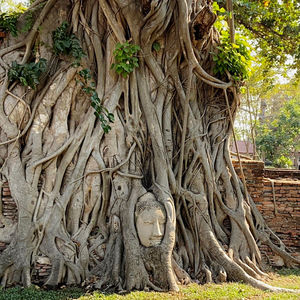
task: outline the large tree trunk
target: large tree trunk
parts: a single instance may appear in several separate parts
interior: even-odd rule
[[[228,148],[232,128],[228,107],[233,117],[239,104],[236,90],[228,78],[218,79],[213,77],[212,53],[218,44],[218,34],[213,26],[216,17],[211,11],[211,1],[165,0],[157,1],[107,0],[70,1],[48,0],[36,1],[32,9],[37,18],[33,27],[27,35],[5,41],[0,50],[1,80],[0,108],[2,181],[8,180],[12,195],[18,206],[18,224],[0,228],[0,239],[11,235],[5,234],[13,228],[9,246],[0,255],[0,276],[3,286],[20,283],[26,286],[31,285],[31,274],[39,254],[49,257],[53,269],[44,285],[78,284],[95,275],[97,279],[95,286],[102,289],[129,290],[136,289],[177,290],[177,283],[196,279],[202,282],[234,280],[242,280],[260,288],[277,290],[260,281],[265,275],[260,269],[261,256],[257,244],[263,242],[282,255],[288,265],[299,262],[284,251],[276,237],[266,225],[233,168]],[[37,60],[41,57],[48,59],[48,70],[37,89],[33,90],[8,81],[7,72],[13,60],[24,63]],[[75,66],[70,56],[54,55],[51,34],[64,21],[68,21],[74,34],[78,37],[87,56],[81,60],[79,67]],[[105,107],[116,117],[109,133],[105,134],[90,104],[90,100],[78,84],[79,70],[89,68],[92,72],[97,92]],[[139,66],[126,78],[117,75],[111,68],[115,46],[127,40],[141,48],[138,54]],[[148,225],[152,227],[149,240],[144,241],[142,236]]]

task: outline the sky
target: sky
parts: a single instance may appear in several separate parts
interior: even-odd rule
[[[1,12],[7,11],[12,4],[16,5],[21,4],[25,5],[27,6],[29,1],[23,0],[3,0],[1,1],[0,2],[0,11],[3,11]]]

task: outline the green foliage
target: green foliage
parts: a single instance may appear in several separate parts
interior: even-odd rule
[[[82,89],[86,94],[90,96],[91,101],[91,105],[95,110],[94,114],[100,120],[101,126],[106,134],[107,133],[111,130],[109,123],[113,123],[114,121],[114,115],[107,110],[102,104],[97,92],[95,88],[95,83],[91,80],[92,78],[91,73],[89,69],[84,69],[79,72],[79,75],[81,79],[79,82],[83,87]]]
[[[19,18],[19,17],[25,13],[25,24],[23,28],[22,27],[21,32],[27,32],[31,29],[33,22],[33,16],[32,12],[26,12],[27,8],[27,7],[23,6],[23,4],[17,4],[16,5],[14,1],[2,1],[0,0],[0,4],[1,8],[5,8],[4,10],[0,9],[0,30],[7,32],[10,32],[12,36],[16,37],[17,36],[19,32],[17,26]]]
[[[225,75],[227,70],[232,77],[236,81],[243,81],[249,78],[251,71],[252,58],[250,52],[252,48],[251,47],[244,36],[237,34],[235,36],[235,43],[231,43],[228,25],[226,20],[229,14],[222,6],[221,9],[215,1],[213,4],[213,10],[218,16],[218,17],[214,25],[220,33],[220,38],[221,44],[217,48],[217,53],[212,53],[215,64],[214,71],[215,75],[221,77]]]
[[[130,44],[127,40],[126,42],[122,44],[118,43],[117,42],[116,47],[113,53],[115,59],[115,63],[113,63],[111,67],[119,74],[123,76],[125,78],[133,71],[135,67],[139,67],[138,60],[136,56],[137,52],[141,49],[138,45]]]
[[[16,12],[10,12],[8,13],[4,13],[0,14],[0,28],[1,30],[6,32],[10,32],[12,36],[16,37],[18,34],[17,24],[20,13]]]
[[[276,158],[274,162],[274,166],[280,168],[289,168],[293,166],[293,163],[291,159],[290,158],[283,155],[279,156],[281,157]]]
[[[227,70],[235,81],[243,81],[248,78],[249,78],[251,61],[250,56],[250,52],[247,48],[245,40],[237,40],[235,44],[231,43],[229,39],[223,39],[221,44],[217,48],[219,51],[213,54],[213,61],[215,62],[215,66],[214,71],[216,75],[225,75]]]
[[[218,28],[219,25],[217,24],[221,21],[225,20],[225,16],[226,18],[229,14],[224,7],[220,7],[218,3],[214,1],[213,4],[212,9],[213,7],[213,12],[218,15],[218,19],[216,20],[215,27],[216,25],[218,30],[220,30],[220,28]]]
[[[291,269],[287,268],[283,268],[278,270],[277,269],[277,273],[284,278],[283,276],[285,276],[285,277],[297,280],[297,279],[300,280],[300,268]]]
[[[39,83],[41,75],[46,71],[47,65],[47,60],[42,58],[36,63],[33,62],[24,64],[19,64],[15,61],[12,62],[12,65],[8,72],[9,80],[11,81],[15,81],[13,80],[19,81],[22,85],[31,87],[31,88],[35,89]]]
[[[272,66],[281,67],[286,63],[286,67],[292,67],[287,65],[292,63],[293,68],[300,68],[300,25],[299,21],[300,15],[300,3],[296,0],[245,0],[233,0],[235,22],[237,30],[248,37],[250,39],[254,40],[257,46],[256,49],[259,55],[265,58],[268,63],[267,69]],[[226,8],[226,0],[216,0],[217,4],[222,8]]]
[[[251,67],[251,62],[250,47],[246,40],[242,37],[236,34],[236,42],[231,44],[230,38],[227,31],[222,31],[221,44],[217,47],[218,51],[217,53],[213,53],[213,60],[215,63],[214,71],[217,76],[223,76],[227,70],[235,81],[243,81],[249,78]]]
[[[161,46],[159,42],[155,41],[152,46],[153,49],[157,52],[159,52],[161,48]]]
[[[63,22],[56,30],[52,32],[53,46],[54,52],[59,55],[59,54],[63,54],[72,56],[75,60],[73,64],[75,66],[80,66],[81,57],[82,58],[86,55],[81,47],[79,39],[73,34],[70,33],[69,26],[68,22]],[[109,123],[114,122],[114,115],[107,110],[102,104],[97,92],[95,88],[96,84],[92,80],[91,71],[88,69],[82,69],[78,74],[81,79],[77,82],[82,86],[82,90],[90,97],[91,101],[91,105],[95,110],[94,114],[100,120],[101,126],[106,134],[111,130]]]
[[[27,11],[25,14],[25,23],[22,29],[21,28],[21,32],[25,33],[29,32],[33,25],[34,19],[33,13],[31,11]]]
[[[260,152],[264,153],[265,158],[273,162],[277,166],[285,167],[290,165],[289,158],[294,151],[300,151],[300,100],[296,98],[285,103],[283,107],[279,111],[278,115],[272,117],[272,119],[268,120],[264,123],[257,126],[257,138],[256,143]]]
[[[53,44],[54,53],[59,54],[71,55],[75,60],[78,63],[85,54],[80,44],[79,40],[75,35],[70,33],[69,26],[68,22],[63,22],[56,30],[52,32]]]

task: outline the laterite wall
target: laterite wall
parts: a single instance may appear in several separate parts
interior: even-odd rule
[[[273,180],[273,186],[270,180],[264,179],[264,187],[263,202],[257,202],[257,206],[262,213],[270,228],[275,231],[287,247],[300,256],[300,181],[277,180]],[[277,264],[282,264],[282,260],[277,258]]]
[[[300,171],[294,170],[270,169],[264,169],[264,162],[256,161],[250,161],[243,160],[242,164],[249,192],[268,225],[281,239],[287,247],[293,251],[295,255],[300,257]],[[266,246],[261,246],[261,250],[266,259],[269,259],[272,264],[276,266],[284,264],[281,258],[273,255],[270,249]],[[234,165],[237,172],[240,176],[240,170],[238,161],[234,161]]]

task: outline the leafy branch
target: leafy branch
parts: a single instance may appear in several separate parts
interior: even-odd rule
[[[16,10],[11,10],[7,12],[4,12],[0,14],[0,31],[9,32],[13,37],[17,37],[19,32],[24,33],[24,32],[28,32],[31,28],[33,24],[33,13],[30,11],[26,11],[27,8],[22,6],[23,5],[19,5],[14,9]],[[24,15],[25,19],[25,23],[22,29],[19,31],[17,27],[19,19],[21,15]]]
[[[13,37],[15,37],[18,35],[18,31],[17,26],[18,19],[21,13],[15,12],[11,12],[13,13],[4,13],[0,14],[0,29],[5,32],[10,32]]]
[[[227,70],[235,81],[243,81],[249,78],[250,73],[251,59],[249,48],[247,46],[247,42],[242,39],[236,39],[236,43],[231,43],[229,38],[225,38],[217,48],[218,52],[213,54],[213,60],[215,63],[214,71],[216,75],[225,75]]]
[[[115,70],[118,74],[122,75],[125,78],[133,71],[135,67],[139,67],[138,59],[136,55],[140,49],[141,48],[137,45],[131,44],[127,40],[126,42],[122,44],[118,43],[116,45],[114,52],[113,51],[115,61],[112,65],[111,68]]]
[[[70,33],[69,26],[68,22],[63,22],[56,30],[52,32],[53,44],[53,48],[55,53],[59,55],[60,54],[70,55],[74,58],[76,63],[79,63],[82,57],[86,56],[80,44],[79,40],[75,35]]]
[[[218,52],[212,53],[214,64],[215,62],[214,72],[216,76],[225,76],[227,71],[232,77],[236,82],[241,82],[249,78],[251,71],[251,67],[252,59],[250,51],[251,51],[251,47],[244,37],[238,34],[235,35],[235,43],[232,43],[228,29],[228,24],[226,20],[231,14],[223,8],[220,8],[216,2],[214,2],[213,8],[216,13],[218,13],[218,20],[214,23],[220,34],[221,43],[217,48]]]
[[[41,58],[37,63],[31,62],[32,63],[19,64],[15,61],[12,62],[12,65],[8,73],[9,79],[10,81],[14,81],[14,80],[18,81],[24,86],[28,86],[32,88],[32,89],[36,89],[37,86],[40,82],[40,78],[42,74],[46,71],[47,65],[47,60],[43,58]]]

